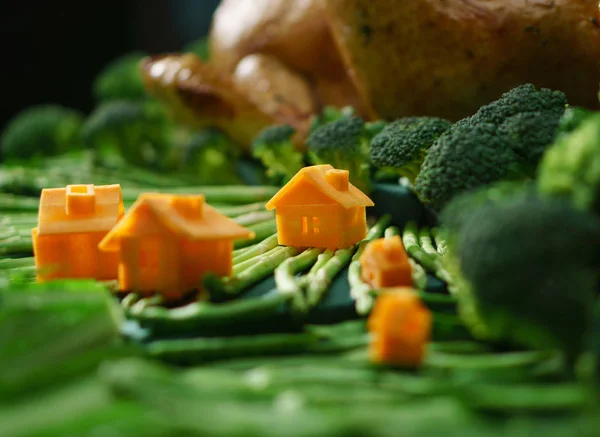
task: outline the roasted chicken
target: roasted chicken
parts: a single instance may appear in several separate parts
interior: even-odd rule
[[[173,54],[146,59],[142,65],[148,90],[165,101],[181,120],[193,126],[217,125],[246,147],[260,128],[272,123],[289,123],[299,131],[299,139],[307,132],[312,115],[325,105],[352,106],[366,119],[393,118],[411,115],[434,115],[456,120],[473,113],[482,105],[497,98],[504,92],[522,83],[563,90],[572,104],[595,108],[598,104],[597,93],[600,77],[600,8],[596,0],[223,0],[214,16],[210,37],[211,59],[207,65],[192,54]]]

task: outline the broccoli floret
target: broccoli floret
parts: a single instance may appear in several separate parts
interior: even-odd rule
[[[329,164],[336,168],[348,170],[350,174],[350,181],[358,188],[365,192],[370,193],[369,137],[365,127],[365,123],[358,117],[345,118],[345,117],[320,127],[310,134],[306,142],[309,158],[313,164]]]
[[[139,67],[140,61],[145,55],[140,52],[134,52],[115,59],[110,63],[99,73],[94,82],[93,87],[93,92],[96,99],[101,102],[105,102],[113,100],[139,100],[147,98],[147,93],[144,86],[142,76]]]
[[[210,52],[209,41],[208,37],[204,37],[199,39],[195,40],[184,46],[182,52],[185,53],[192,53],[194,54],[204,61],[208,61],[210,58]]]
[[[320,113],[313,116],[311,124],[310,132],[314,132],[318,128],[324,125],[338,120],[344,118],[351,118],[355,116],[355,111],[353,107],[349,106],[341,108],[330,106],[326,106]]]
[[[523,181],[500,181],[488,186],[479,188],[469,192],[458,195],[447,204],[440,215],[440,219],[443,224],[442,232],[451,232],[459,231],[475,210],[484,206],[492,205],[508,199],[514,200],[518,198],[538,197],[535,183],[529,179]]]
[[[590,116],[594,114],[594,112],[588,109],[579,107],[568,106],[565,111],[559,122],[557,133],[557,138],[559,138],[563,135],[567,135],[573,131],[586,119]]]
[[[450,121],[434,117],[409,117],[397,120],[389,124],[377,135],[373,139],[371,143],[370,156],[373,165],[388,172],[394,171],[399,176],[408,178],[412,184],[420,170],[423,161],[429,149],[433,144],[451,125]]]
[[[538,176],[538,188],[540,192],[546,195],[566,198],[573,202],[576,207],[591,211],[600,216],[600,113],[595,113],[588,117],[570,134],[561,136],[552,147],[547,150],[539,167]]]
[[[564,112],[567,97],[561,92],[546,89],[536,90],[532,85],[528,84],[516,88],[503,95],[500,99],[481,108],[475,115],[459,121],[439,137],[430,149],[415,181],[415,191],[420,199],[435,210],[441,210],[447,202],[457,194],[483,186],[502,179],[520,179],[533,177],[538,164],[546,147],[553,142],[560,118]]]
[[[183,168],[192,174],[199,184],[212,185],[241,184],[242,181],[236,170],[236,164],[239,158],[239,146],[232,142],[225,134],[218,130],[213,128],[208,128],[202,131],[192,134],[183,147],[185,151],[183,162]]]
[[[600,223],[593,215],[573,209],[567,202],[541,199],[531,193],[527,195],[507,196],[482,205],[480,199],[475,198],[469,214],[446,231],[448,251],[444,258],[445,264],[452,277],[452,287],[458,298],[461,317],[476,337],[496,341],[508,341],[518,345],[537,348],[561,348],[572,363],[584,345],[585,334],[590,322],[592,305],[600,282],[600,253],[596,250],[600,242]]]
[[[254,140],[252,146],[252,153],[254,157],[260,160],[266,169],[266,174],[272,183],[283,185],[289,181],[299,171],[304,167],[304,158],[303,154],[297,151],[292,139],[296,132],[294,128],[288,125],[275,125],[262,130]]]
[[[101,151],[106,149],[118,151],[128,163],[141,166],[159,166],[169,149],[173,145],[174,127],[159,104],[152,101],[139,102],[129,101],[112,101],[99,105],[85,122],[82,133],[85,141],[91,148]]]
[[[74,148],[79,148],[80,144],[79,136],[83,121],[83,115],[76,110],[56,105],[37,105],[24,110],[15,116],[8,124],[0,141],[0,147],[3,159],[27,159],[37,156],[48,156],[60,154]]]

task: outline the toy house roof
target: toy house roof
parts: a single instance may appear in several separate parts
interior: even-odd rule
[[[104,232],[110,230],[124,213],[121,188],[119,184],[102,186],[86,185],[72,185],[62,188],[43,189],[40,198],[40,203],[38,217],[38,235],[64,234],[96,232]]]
[[[355,186],[348,182],[348,172],[336,169],[330,165],[317,165],[302,168],[275,196],[274,195],[266,205],[267,210],[273,210],[281,200],[296,189],[299,189],[299,184],[303,181],[307,181],[323,194],[327,196],[344,208],[373,206],[374,204],[370,198]]]
[[[235,239],[254,238],[254,233],[205,203],[205,198],[201,195],[176,195],[147,193],[140,196],[131,207],[125,216],[106,236],[101,242],[99,246],[104,251],[114,251],[118,250],[117,240],[123,237],[130,237],[162,234],[166,230],[191,240],[202,240],[207,241],[225,239]]]

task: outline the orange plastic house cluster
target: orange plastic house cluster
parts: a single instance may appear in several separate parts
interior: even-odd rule
[[[44,189],[41,196],[38,227],[33,230],[34,252],[39,281],[61,278],[92,278],[102,280],[119,279],[120,290],[142,292],[157,292],[174,297],[201,285],[203,275],[208,271],[221,276],[232,275],[233,240],[253,238],[254,234],[208,205],[202,195],[142,194],[125,215],[120,186],[69,185],[65,188]],[[374,204],[365,194],[349,183],[348,171],[335,169],[328,164],[304,168],[266,204],[267,209],[276,211],[279,244],[298,247],[314,247],[331,249],[348,248],[366,237],[366,207]]]
[[[400,236],[395,236],[387,238],[381,238],[371,242],[367,245],[360,259],[362,279],[373,288],[377,289],[389,287],[405,286],[412,287],[412,268],[407,254]]]
[[[125,216],[120,186],[69,185],[65,188],[43,189],[40,201],[38,225],[32,232],[38,282],[61,278],[91,278],[101,280],[113,280],[118,278],[121,290],[144,292],[160,292],[166,296],[177,297],[183,292],[199,287],[203,275],[207,270],[225,276],[232,274],[233,239],[252,238],[254,234],[208,205],[202,195],[145,194],[140,196]]]
[[[331,249],[347,248],[365,238],[367,230],[366,221],[366,207],[375,205],[371,199],[349,182],[349,171],[335,169],[330,165],[318,165],[303,168],[267,203],[266,208],[270,210],[275,209],[279,244],[297,247],[311,247]]]

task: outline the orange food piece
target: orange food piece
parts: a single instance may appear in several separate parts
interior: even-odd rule
[[[33,246],[38,282],[61,278],[86,278],[102,280],[117,279],[118,259],[114,254],[101,253],[98,249],[98,244],[125,213],[120,185],[97,186],[91,185],[69,185],[65,188],[42,189],[37,227],[32,230]]]
[[[418,367],[421,363],[425,354],[426,345],[430,338],[432,319],[430,311],[421,302],[417,294],[409,287],[398,287],[386,291],[377,298],[372,312],[368,320],[368,329],[373,338],[370,345],[371,361],[405,367]]]
[[[381,238],[373,241],[368,244],[360,258],[362,279],[372,287],[376,289],[390,287],[405,286],[409,287],[412,286],[412,268],[407,254],[404,247],[401,237],[396,235],[388,238]]]
[[[365,238],[367,230],[366,219],[366,207],[375,205],[369,197],[349,182],[349,172],[345,170],[338,170],[329,165],[317,165],[303,168],[265,205],[268,210],[276,209],[276,215],[279,245],[324,248],[333,250],[350,247]]]
[[[124,217],[99,244],[100,250],[117,255],[119,259],[119,267],[118,276],[120,289],[125,291],[146,292],[158,292],[169,298],[178,298],[182,293],[201,287],[203,275],[208,271],[225,277],[232,274],[232,262],[233,240],[243,238],[253,238],[254,233],[243,227],[205,203],[205,198],[201,195],[176,195],[147,193],[140,196]]]

